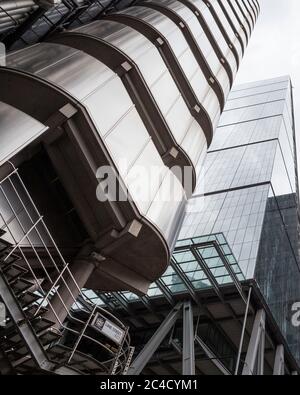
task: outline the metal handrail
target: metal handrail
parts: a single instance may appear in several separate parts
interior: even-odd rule
[[[108,352],[112,356],[105,361],[98,361],[102,368],[108,372],[114,370],[120,372],[125,368],[130,351],[130,338],[127,327],[115,316],[101,307],[93,304],[87,301],[88,307],[79,308],[77,297],[72,291],[64,278],[64,274],[68,275],[78,292],[81,298],[85,298],[70,269],[54,240],[20,176],[14,165],[10,163],[12,170],[9,175],[4,178],[0,181],[0,190],[8,205],[13,216],[8,223],[4,216],[0,213],[5,229],[8,233],[13,242],[13,244],[6,258],[7,259],[17,252],[26,265],[32,277],[37,285],[36,293],[41,294],[41,300],[36,303],[37,309],[34,316],[37,316],[43,306],[50,308],[60,326],[60,332],[67,331],[78,337],[65,364],[70,364],[77,350],[80,343],[83,339],[87,339]],[[124,336],[121,345],[116,346],[116,353],[111,349],[101,342],[99,338],[86,333],[88,328],[92,328],[96,330],[91,324],[92,320],[99,312],[107,319],[109,319],[124,330]],[[44,275],[51,285],[47,292],[44,290],[43,285],[40,281],[26,256],[21,246],[25,239],[31,248]],[[81,311],[88,314],[86,321],[74,316],[73,309],[69,310],[65,304],[63,299],[57,286],[60,282],[64,284],[75,305]],[[31,240],[31,235],[34,230],[38,236],[38,242],[42,244],[43,251],[46,251],[51,263],[51,268],[55,269],[57,277],[53,279],[38,252],[34,241]],[[58,314],[52,304],[52,298],[56,293],[60,301],[67,314],[67,319],[75,324],[79,328],[71,328],[61,321]],[[18,204],[22,204],[20,211],[15,209],[4,189],[4,183],[9,183],[10,188],[18,199]],[[18,239],[12,230],[10,224],[12,220],[16,220],[23,234]],[[23,224],[19,214],[26,213],[27,218],[31,223],[27,231]],[[18,184],[25,193],[25,201],[20,195],[14,181],[15,176]],[[53,255],[50,251],[50,247],[54,249],[57,255],[55,259]],[[28,208],[28,201],[33,210],[33,214]],[[42,227],[41,232],[38,228],[38,225]],[[47,239],[47,243],[44,239],[45,235]],[[47,350],[52,349],[48,345]],[[60,263],[56,262],[58,258]],[[37,215],[37,219],[33,218]]]

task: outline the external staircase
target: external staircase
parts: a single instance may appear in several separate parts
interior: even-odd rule
[[[128,365],[128,360],[132,352],[128,330],[117,318],[100,307],[83,300],[83,295],[80,291],[81,304],[75,296],[72,308],[68,311],[65,319],[61,323],[51,303],[53,296],[59,293],[59,282],[64,281],[65,275],[72,276],[68,266],[61,254],[19,175],[17,170],[13,168],[11,174],[0,182],[0,191],[2,202],[4,198],[7,209],[5,213],[0,212],[0,302],[4,303],[7,313],[7,317],[4,327],[0,327],[0,374],[68,374],[87,375],[122,374]],[[118,341],[103,330],[104,325],[116,331],[119,336]],[[45,316],[50,309],[57,318],[56,322],[49,320]],[[27,257],[35,255],[35,264]],[[44,260],[47,254],[47,266]]]

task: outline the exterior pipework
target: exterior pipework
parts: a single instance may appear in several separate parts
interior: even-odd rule
[[[239,18],[244,26],[247,28],[248,32],[248,41],[249,41],[252,31],[252,27],[250,22],[251,20],[250,15],[246,15],[243,3],[241,2],[243,1],[238,1],[234,0],[233,2],[230,0],[228,0],[228,2],[232,8],[233,9],[235,9],[235,11],[239,17]]]
[[[245,11],[246,15],[248,14],[250,17],[252,24],[252,31],[254,28],[256,20],[256,16],[253,10],[247,1],[242,0],[242,4]]]
[[[162,140],[166,140],[166,136],[170,136],[170,142],[167,148],[170,153],[173,146],[187,158],[181,167],[188,166],[194,168],[193,185],[194,189],[196,178],[196,169],[201,166],[202,151],[206,149],[205,135],[201,125],[207,133],[207,125],[201,122],[203,114],[195,110],[197,102],[192,102],[187,107],[166,66],[162,60],[156,47],[137,31],[122,24],[112,21],[96,21],[69,33],[56,36],[55,41],[83,50],[93,56],[102,61],[115,71],[122,69],[121,65],[127,63],[131,68],[126,74],[123,68],[121,77],[132,98],[134,92],[139,96],[141,104],[139,109],[148,113],[148,118],[153,126],[160,122],[166,126],[160,127],[157,132]],[[167,84],[164,93],[167,97],[158,89],[160,82]],[[156,68],[149,69],[148,62],[155,60]],[[175,157],[173,161],[167,160],[173,165],[180,164]],[[176,117],[179,112],[182,116],[181,122],[176,121]],[[121,35],[127,37],[126,43],[120,40]],[[115,58],[114,65],[111,61]],[[165,157],[167,152],[162,153]],[[137,104],[137,97],[134,102]],[[169,96],[171,91],[173,95]],[[131,82],[126,79],[130,78]]]
[[[221,20],[220,17],[213,6],[207,1],[199,0],[189,0],[190,3],[197,7],[198,11],[202,8],[206,6],[209,11],[210,14],[215,23],[218,27],[228,46],[232,51],[235,58],[237,64],[237,68],[239,67],[240,61],[240,57],[242,57],[242,49],[239,42],[235,45],[234,44],[234,43],[237,39],[238,38],[234,35],[230,37],[230,36],[224,25]]]
[[[252,2],[254,3],[255,7],[256,5],[258,16],[260,12],[260,5],[258,0],[252,0]]]
[[[244,45],[245,49],[248,44],[250,35],[250,31],[249,31],[245,20],[242,20],[239,13],[229,0],[225,0],[225,1],[218,0],[219,3],[225,14],[228,18],[228,20],[230,20],[237,31],[240,29],[240,34],[242,38]]]
[[[145,292],[152,281],[166,269],[180,223],[182,219],[186,200],[184,190],[175,176],[164,165],[148,133],[118,76],[97,60],[81,52],[61,45],[51,44],[40,44],[23,50],[9,56],[7,62],[9,68],[1,68],[0,73],[1,87],[1,99],[16,102],[16,107],[23,106],[26,112],[44,119],[45,124],[51,124],[52,105],[60,101],[60,105],[69,105],[82,114],[75,114],[74,119],[67,121],[66,129],[70,141],[59,146],[67,163],[63,166],[56,167],[66,186],[70,185],[70,178],[77,179],[78,187],[72,185],[69,190],[71,198],[75,189],[90,202],[87,206],[93,205],[92,211],[82,216],[83,222],[89,222],[93,216],[94,228],[90,235],[96,247],[106,259],[93,275],[88,284],[92,289],[113,289],[120,290],[130,288],[136,292]],[[131,200],[124,202],[116,202],[110,201],[102,203],[96,200],[96,172],[98,167],[105,164],[113,167],[120,176],[123,190],[129,189]],[[137,165],[142,165],[148,169],[153,165],[157,170],[157,182],[147,178],[141,181],[150,190],[145,201],[139,197],[138,186],[132,180]],[[22,94],[19,98],[11,97],[8,86],[10,82],[22,87]],[[110,236],[111,232],[105,237],[101,236],[101,224],[113,228],[116,236]],[[74,143],[83,150],[77,158],[70,146]],[[48,101],[51,96],[50,92],[59,96],[59,100]],[[172,200],[168,197],[172,190],[176,192],[176,199]],[[122,159],[128,159],[129,169],[122,165]],[[80,197],[79,202],[75,199],[74,204],[80,213]],[[123,237],[126,241],[126,249],[121,248]],[[166,197],[160,200],[154,199],[157,195]],[[52,153],[52,158],[55,162],[57,153]],[[67,174],[61,174],[67,168],[71,171]],[[35,100],[38,100],[40,108],[36,108]],[[50,108],[43,115],[45,105]],[[49,92],[42,98],[45,89]],[[75,169],[70,170],[70,162]],[[89,171],[85,170],[88,162]],[[102,213],[106,208],[107,214]],[[91,185],[86,183],[90,179]],[[121,275],[126,278],[120,280]]]
[[[148,286],[166,270],[183,219],[188,193],[193,191],[216,126],[255,21],[255,12],[250,2],[234,5],[235,1],[166,0],[139,1],[138,5],[108,16],[104,19],[51,38],[52,42],[39,44],[11,54],[7,58],[7,67],[0,67],[0,112],[6,114],[0,126],[1,165],[10,160],[23,161],[20,153],[26,146],[43,145],[88,234],[89,242],[84,252],[79,251],[73,262],[96,266],[86,284],[88,288],[105,291],[130,290],[140,294],[147,293]],[[109,166],[118,176],[117,185],[121,195],[129,192],[129,199],[113,199],[105,175],[97,173],[104,166]],[[184,190],[182,183],[170,169],[175,165],[192,170],[192,191]],[[148,172],[136,175],[139,165]],[[140,195],[140,185],[146,191],[146,195]],[[100,201],[96,191],[107,199]],[[16,136],[8,144],[9,136]],[[18,96],[13,88],[18,86]],[[151,171],[156,168],[154,179]]]
[[[251,0],[247,0],[249,4],[252,8],[255,14],[256,18],[256,20],[258,19],[259,11],[258,7],[255,1]]]
[[[212,115],[207,107],[207,103],[203,100],[203,96],[199,97],[193,84],[192,77],[189,81],[188,75],[184,71],[184,67],[176,55],[176,52],[171,42],[167,40],[165,35],[162,35],[160,31],[142,17],[143,11],[141,7],[131,7],[127,12],[115,14],[111,14],[107,19],[117,22],[120,26],[120,22],[126,26],[131,28],[137,31],[153,43],[157,48],[158,52],[174,80],[182,96],[190,110],[197,120],[202,128],[209,146],[212,140],[214,127],[212,121]],[[187,51],[190,51],[179,29],[174,25],[168,21],[168,29],[174,27],[180,35],[176,38],[186,47]],[[196,63],[192,53],[190,53],[190,61],[193,68]],[[212,91],[210,99],[217,102],[217,98]],[[152,13],[151,9],[145,9],[146,12]],[[203,72],[196,66],[199,74]],[[203,82],[199,84],[203,89]],[[200,78],[204,82],[204,76]]]
[[[214,60],[210,58],[211,64],[206,58],[203,52],[205,45],[212,47],[204,34],[200,42],[203,42],[202,47],[199,46],[199,38],[203,33],[200,24],[194,23],[197,19],[187,7],[173,0],[159,1],[159,2],[148,0],[138,3],[139,5],[155,9],[163,14],[174,22],[182,32],[193,54],[204,74],[213,91],[214,91],[218,98],[220,105],[221,111],[223,110],[225,103],[225,97],[229,86],[229,82],[219,81],[218,75],[213,72],[212,68]],[[210,52],[211,57],[215,56],[214,51]],[[217,61],[224,70],[222,63],[221,65],[217,58]]]
[[[246,45],[244,39],[243,41],[243,37],[245,40],[245,33],[241,26],[236,27],[234,23],[231,19],[226,9],[222,3],[217,0],[203,0],[205,1],[209,4],[213,5],[213,6],[221,20],[223,25],[226,26],[226,30],[231,37],[233,36],[237,39],[239,43],[241,48],[241,53],[243,57],[244,54]]]
[[[254,19],[253,18],[254,22],[254,26],[257,20],[258,14],[257,15],[257,10],[253,2],[249,0],[244,0],[244,3],[249,12],[251,13]]]
[[[252,8],[254,12],[256,17],[256,21],[257,21],[259,14],[259,10],[255,2],[256,1],[251,0],[247,0],[250,5]]]
[[[208,118],[211,125],[211,129],[208,134],[206,128],[203,129],[207,137],[208,146],[210,145],[214,129],[217,125],[221,110],[217,96],[214,90],[210,88],[211,84],[207,80],[202,70],[199,66],[181,30],[174,22],[158,11],[145,7],[132,7],[116,14],[110,15],[107,19],[115,21],[119,21],[137,30],[157,45],[168,69],[172,70],[172,74],[183,96],[190,92],[196,97],[196,105],[200,104],[205,109],[202,112],[203,121],[206,121],[206,114],[208,114]]]
[[[200,0],[195,2],[188,0],[178,0],[187,6],[196,16],[200,24],[212,45],[216,53],[220,60],[224,65],[231,81],[233,82],[233,80],[236,74],[238,66],[238,62],[233,51],[228,44],[219,27],[215,20],[210,13],[205,5]]]
[[[227,97],[227,93],[230,89],[230,75],[225,67],[224,60],[221,59],[216,52],[216,49],[210,39],[210,30],[205,31],[199,22],[197,17],[187,5],[177,0],[162,0],[159,4],[172,12],[172,16],[176,14],[183,22],[193,38],[193,42],[197,43],[197,48],[206,61],[210,69],[210,71],[221,89],[225,98]],[[153,1],[146,0],[147,3]],[[185,31],[186,39],[188,38]],[[211,89],[215,89],[213,85]],[[155,4],[159,3],[156,0]]]

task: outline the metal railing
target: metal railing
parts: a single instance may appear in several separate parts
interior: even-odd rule
[[[107,373],[114,371],[116,374],[120,374],[125,367],[130,353],[130,340],[127,328],[114,316],[100,307],[87,302],[84,306],[78,301],[78,296],[85,298],[73,275],[69,265],[65,260],[47,227],[43,217],[39,212],[20,176],[14,165],[10,164],[12,168],[11,173],[0,181],[0,229],[6,233],[2,238],[11,244],[10,250],[3,259],[4,263],[10,261],[11,256],[20,256],[20,264],[28,270],[28,279],[32,284],[33,293],[41,297],[36,303],[35,317],[39,316],[42,308],[46,308],[52,312],[56,320],[53,324],[64,337],[71,336],[73,340],[69,346],[69,352],[65,356],[65,364],[71,364],[83,341],[92,342],[99,355],[103,350],[107,356],[105,360],[98,360],[99,365]],[[106,337],[92,324],[99,315],[124,331],[124,336],[120,344],[116,344]],[[55,296],[58,298],[67,318],[62,320],[58,311],[52,302]],[[68,297],[72,299],[73,307],[70,309],[65,302],[66,295],[61,292],[62,287],[68,292]],[[53,345],[49,345],[49,351]]]

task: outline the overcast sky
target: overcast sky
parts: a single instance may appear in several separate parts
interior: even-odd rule
[[[296,125],[296,131],[298,143],[298,153],[300,150],[300,23],[299,19],[300,13],[300,0],[259,0],[261,7],[261,12],[241,65],[236,81],[237,84],[276,77],[284,75],[290,75],[292,79],[294,90]]]

